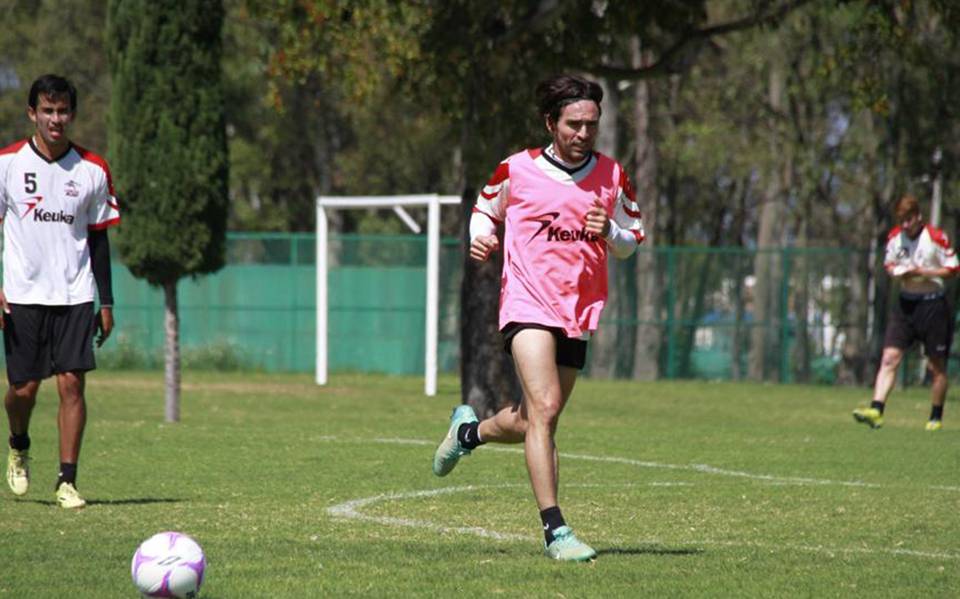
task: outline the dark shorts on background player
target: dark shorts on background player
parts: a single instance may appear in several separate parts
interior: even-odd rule
[[[916,340],[924,344],[924,352],[927,357],[948,357],[951,348],[954,326],[954,318],[948,302],[943,294],[915,296],[902,293],[890,315],[884,339],[884,347],[895,347],[902,350],[908,350]]]
[[[58,306],[10,304],[11,313],[3,315],[4,321],[3,337],[8,380],[10,384],[18,384],[34,380],[41,380],[54,374],[75,371],[89,371],[95,368],[93,341],[95,333],[95,319],[93,302],[69,306]]]
[[[552,333],[556,341],[556,364],[580,370],[584,369],[586,357],[587,341],[578,339],[572,339],[566,336],[563,330],[555,327],[551,327],[534,323],[524,323],[510,322],[501,330],[504,340],[504,348],[507,354],[512,356],[512,342],[515,335],[523,329],[540,329]]]

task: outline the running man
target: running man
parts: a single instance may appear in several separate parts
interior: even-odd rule
[[[0,150],[0,218],[4,227],[3,286],[0,295],[5,356],[9,387],[4,400],[10,428],[7,483],[15,495],[25,495],[29,486],[30,419],[42,379],[55,375],[60,399],[58,417],[60,470],[54,490],[59,507],[77,509],[87,504],[76,488],[77,466],[86,419],[85,372],[95,368],[93,341],[102,344],[114,328],[110,252],[106,228],[119,223],[120,217],[107,163],[95,154],[71,143],[67,131],[76,114],[77,94],[72,84],[62,76],[46,75],[34,81],[29,92],[27,114],[36,127],[33,136]],[[100,309],[94,314],[94,288],[99,293]]]
[[[922,342],[929,369],[932,375],[930,416],[925,427],[927,431],[939,431],[942,427],[943,410],[948,386],[947,365],[954,330],[954,314],[944,294],[944,279],[955,275],[960,268],[957,257],[945,233],[940,229],[924,224],[917,199],[907,194],[897,202],[894,208],[897,225],[889,233],[885,252],[884,267],[888,274],[900,283],[900,294],[890,313],[885,335],[881,364],[876,377],[872,404],[868,407],[859,407],[853,411],[853,418],[875,429],[882,427],[885,403],[896,381],[896,373],[904,353],[917,341]]]
[[[624,259],[632,254],[644,237],[640,213],[627,174],[618,162],[593,150],[597,136],[603,92],[597,83],[564,74],[539,83],[536,91],[539,113],[553,139],[549,146],[522,151],[504,159],[478,197],[470,223],[470,257],[482,262],[500,248],[496,227],[504,226],[504,265],[502,274],[499,324],[507,353],[511,355],[524,392],[520,403],[502,409],[493,416],[480,422],[469,404],[454,409],[448,432],[434,454],[433,472],[445,477],[461,458],[483,443],[524,443],[527,468],[543,525],[545,555],[558,560],[581,561],[594,559],[597,552],[573,534],[558,506],[558,453],[554,439],[559,417],[571,394],[579,371],[585,366],[587,340],[596,328],[607,297],[607,252]]]

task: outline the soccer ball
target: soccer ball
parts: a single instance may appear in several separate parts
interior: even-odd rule
[[[131,573],[134,584],[144,597],[158,597],[183,599],[196,597],[202,583],[206,564],[205,556],[200,546],[190,536],[177,532],[161,532],[144,541],[138,548],[133,557],[131,564]]]

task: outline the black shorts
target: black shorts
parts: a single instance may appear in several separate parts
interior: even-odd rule
[[[539,329],[551,332],[556,340],[556,364],[580,370],[584,368],[586,360],[587,341],[567,337],[563,330],[556,327],[551,327],[534,323],[524,323],[510,322],[501,330],[504,340],[504,348],[508,355],[512,355],[511,345],[514,336],[523,329]]]
[[[948,357],[951,348],[954,326],[954,318],[948,302],[942,294],[931,296],[911,296],[902,294],[892,310],[885,334],[884,347],[893,347],[903,350],[908,350],[916,340],[924,344],[924,352],[927,357]]]
[[[95,319],[93,302],[76,305],[58,306],[10,304],[11,313],[3,315],[4,323],[3,335],[8,380],[10,384],[18,384],[46,378],[54,374],[91,370],[95,368],[93,341],[95,333]]]

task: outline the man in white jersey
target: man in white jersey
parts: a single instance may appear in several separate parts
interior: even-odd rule
[[[554,439],[559,417],[571,394],[578,373],[585,363],[587,340],[596,328],[607,296],[607,251],[621,258],[631,255],[643,238],[643,229],[633,190],[624,169],[615,160],[594,151],[603,91],[596,83],[565,74],[540,83],[536,91],[539,113],[553,139],[549,146],[522,151],[504,160],[479,195],[470,224],[470,257],[482,261],[500,248],[496,227],[504,227],[504,265],[502,274],[499,318],[506,351],[512,356],[524,392],[521,401],[480,422],[471,407],[463,404],[454,410],[448,432],[435,452],[432,469],[437,476],[447,476],[461,457],[485,442],[524,443],[526,464],[543,525],[545,555],[562,561],[584,561],[596,558],[596,551],[575,536],[558,507],[558,454]]]
[[[859,407],[853,411],[854,418],[874,429],[882,427],[885,403],[896,380],[896,372],[904,353],[917,341],[922,342],[929,369],[932,375],[931,396],[931,413],[925,428],[928,432],[942,429],[942,418],[948,383],[946,368],[953,336],[954,314],[944,294],[944,279],[955,275],[959,269],[957,257],[944,231],[929,225],[924,225],[916,197],[908,195],[898,200],[894,209],[897,225],[889,232],[884,261],[885,270],[900,284],[899,298],[891,310],[885,336],[881,364],[876,377],[873,400],[869,407]]]
[[[55,374],[60,400],[58,416],[60,469],[54,492],[59,506],[70,509],[83,508],[86,502],[76,489],[77,466],[86,419],[85,372],[95,368],[93,341],[101,345],[114,327],[107,228],[120,222],[119,212],[107,163],[99,156],[71,143],[66,132],[77,111],[76,90],[68,80],[55,75],[45,75],[36,80],[29,91],[27,114],[36,127],[32,137],[0,149],[0,218],[4,227],[3,286],[0,295],[5,356],[9,386],[4,402],[10,429],[7,482],[14,494],[23,495],[29,490],[29,424],[41,381]],[[94,290],[98,291],[101,307],[95,315]]]

